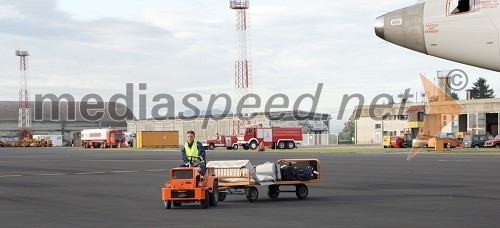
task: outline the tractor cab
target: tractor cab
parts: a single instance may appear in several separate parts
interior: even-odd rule
[[[165,181],[162,190],[162,201],[163,199],[165,209],[170,209],[172,206],[179,207],[184,203],[194,203],[199,202],[203,208],[208,208],[208,206],[217,206],[218,202],[218,178],[212,175],[208,175],[203,179],[201,173],[201,168],[189,166],[191,167],[177,167],[170,170],[170,181]]]

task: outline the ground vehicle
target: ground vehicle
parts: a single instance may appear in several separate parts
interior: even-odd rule
[[[427,135],[421,134],[420,133],[418,137],[413,139],[412,142],[413,149],[414,148],[423,148],[428,146],[428,140],[433,137]]]
[[[397,136],[393,137],[391,137],[391,144],[390,142],[391,147],[396,148],[404,147],[402,146],[403,144],[403,139],[401,137]]]
[[[60,147],[63,146],[63,142],[62,135],[33,135],[33,139],[44,140],[44,139],[52,141],[52,146],[56,147]]]
[[[190,167],[182,167],[172,168],[170,171],[170,181],[165,181],[162,190],[162,200],[163,200],[165,209],[170,209],[172,206],[179,207],[184,203],[193,203],[200,202],[202,208],[208,208],[208,206],[217,206],[219,195],[218,178],[212,175],[208,175],[202,179],[200,167]]]
[[[391,146],[391,141],[392,141],[391,139],[396,136],[384,136],[383,139],[382,144],[384,148],[392,147]]]
[[[6,146],[2,138],[0,138],[0,147],[5,147]]]
[[[270,163],[270,162],[254,167],[249,160],[221,161],[211,161],[207,163],[207,173],[212,173],[219,178],[219,201],[224,201],[227,194],[245,195],[249,202],[253,202],[257,201],[259,194],[258,190],[256,186],[268,186],[267,196],[272,199],[278,198],[280,193],[288,192],[292,192],[296,194],[297,198],[302,199],[307,198],[309,191],[306,184],[314,183],[318,183],[322,181],[320,173],[320,163],[318,159],[281,159],[276,162]],[[297,176],[292,179],[285,179],[283,170],[290,168],[295,171],[297,171],[293,174]],[[290,190],[280,189],[280,187],[295,187],[295,190]],[[277,167],[277,169],[266,169],[270,167]],[[302,179],[300,176],[301,172],[303,174]],[[305,175],[307,169],[309,174]],[[263,166],[265,167],[259,170]]]
[[[124,146],[125,136],[121,130],[111,129],[86,129],[81,132],[81,139],[84,147],[87,148],[120,148]]]
[[[227,136],[218,134],[217,136],[211,139],[207,140],[203,140],[202,143],[206,150],[207,149],[213,150],[217,147],[225,147],[229,150],[232,149],[236,150],[238,149],[237,136],[235,135],[229,135]]]
[[[402,148],[411,147],[412,143],[412,141],[411,134],[407,133],[404,133],[402,137],[398,136],[395,136],[391,137],[391,141],[390,146],[394,148]]]
[[[462,147],[463,143],[463,140],[466,135],[470,135],[470,132],[456,132],[455,135],[455,140],[456,138],[459,143],[460,144],[456,147]]]
[[[473,147],[477,148],[485,146],[486,141],[495,139],[490,135],[482,134],[474,134],[470,135],[466,135],[463,140],[463,145],[462,145],[464,148],[469,147]]]
[[[259,127],[254,127],[240,128],[238,136],[238,144],[243,146],[242,147],[246,150],[250,149],[255,150],[261,142],[266,146],[271,146],[274,150],[274,148],[283,149],[291,149],[296,148],[296,145],[302,143],[302,128],[289,128],[271,127],[267,128]]]
[[[436,146],[436,141],[437,139],[441,139],[443,143],[443,147],[446,148],[447,148],[449,144],[449,147],[454,148],[459,146],[459,141],[455,139],[455,135],[452,133],[448,133],[444,134],[441,134],[437,137],[433,137],[428,140],[428,147],[433,148],[437,147]]]
[[[490,140],[488,140],[486,141],[484,146],[487,147],[493,147],[500,148],[500,135],[497,135],[494,139]]]

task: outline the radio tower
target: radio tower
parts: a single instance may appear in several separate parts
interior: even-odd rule
[[[236,103],[238,103],[243,97],[249,93],[250,86],[251,82],[250,67],[250,62],[248,58],[247,47],[247,26],[249,17],[248,12],[250,4],[248,0],[230,0],[230,8],[236,11],[236,19],[237,43],[236,49],[235,72],[235,77]],[[236,134],[241,127],[251,124],[251,122],[240,118],[240,116],[244,116],[245,114],[249,114],[249,110],[245,108],[239,113],[234,113],[233,128]]]
[[[21,51],[17,50],[15,55],[20,57],[20,65],[21,77],[19,95],[19,123],[18,121],[19,129],[18,136],[19,142],[25,138],[31,138],[31,134],[30,130],[31,124],[30,108],[29,97],[29,92],[27,82],[27,56],[29,56],[28,51]]]

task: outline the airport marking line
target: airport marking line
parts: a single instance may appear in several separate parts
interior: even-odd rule
[[[107,172],[84,172],[82,173],[75,173],[75,175],[85,175],[100,174],[104,174]]]
[[[35,174],[35,176],[57,176],[68,175],[65,173],[55,173],[51,174]]]
[[[440,162],[470,162],[473,160],[437,160]]]
[[[115,174],[124,173],[128,173],[149,172],[163,172],[168,170],[166,169],[152,169],[150,170],[127,170],[107,171],[86,172],[72,173],[52,173],[32,174],[23,174],[25,175],[20,174],[4,175],[0,175],[0,178],[24,177],[31,176],[37,176],[41,177],[46,176],[58,176],[79,175],[93,175],[106,174],[110,174],[117,173]]]
[[[151,170],[145,170],[145,172],[155,172],[168,171],[168,169],[155,169]]]
[[[13,177],[21,177],[24,175],[1,175],[0,178]]]

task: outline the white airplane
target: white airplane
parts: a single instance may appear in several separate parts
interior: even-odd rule
[[[500,50],[499,41],[500,19],[500,0],[421,0],[414,5],[388,13],[377,18],[375,22],[375,32],[378,37],[387,41],[403,47],[429,55],[495,71],[500,72]]]

